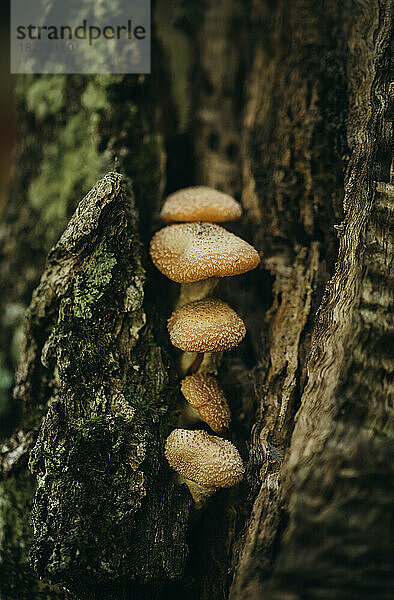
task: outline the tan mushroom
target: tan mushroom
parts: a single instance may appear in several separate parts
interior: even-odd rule
[[[233,198],[229,195],[211,188],[203,186],[195,186],[180,190],[168,196],[161,210],[161,217],[166,223],[177,222],[197,222],[201,221],[218,222],[232,221],[240,218],[242,211],[240,204]]]
[[[200,505],[204,498],[210,495],[218,488],[227,488],[237,485],[242,480],[244,473],[244,467],[242,459],[237,449],[231,442],[210,434],[203,430],[174,429],[166,440],[165,455],[169,464],[179,475],[183,477],[191,492],[195,501]]]
[[[238,345],[246,335],[246,329],[243,321],[231,307],[221,300],[212,298],[189,303],[174,311],[168,322],[168,329],[171,341],[176,347],[186,352],[196,352],[200,353],[230,350]]]
[[[201,419],[215,432],[220,433],[229,428],[231,413],[226,399],[216,379],[211,376],[197,373],[183,379],[181,383],[181,391],[190,406],[189,410],[186,416],[191,420]]]
[[[209,373],[216,373],[216,358],[221,351],[230,350],[238,345],[246,334],[245,325],[237,313],[221,300],[209,298],[220,277],[239,275],[257,267],[260,261],[259,253],[245,241],[212,222],[230,221],[239,218],[242,212],[240,205],[230,196],[209,188],[200,186],[181,190],[168,197],[160,214],[166,223],[177,223],[165,227],[154,235],[150,248],[151,257],[156,267],[171,280],[182,284],[177,306],[168,322],[168,329],[172,343],[184,352],[180,370],[185,373],[194,373],[182,381],[181,389],[187,401],[187,411],[181,410],[180,419],[193,417],[205,421],[213,431],[220,433],[229,426],[230,412],[226,399],[217,382]],[[236,448],[229,442],[202,430],[192,431],[179,428],[173,431],[167,439],[165,453],[169,463],[186,482],[195,501],[198,506],[219,487],[230,487],[240,482],[245,471],[242,460]],[[204,353],[209,353],[207,361],[203,361]],[[203,373],[195,373],[200,367]]]
[[[152,259],[156,267],[165,275],[174,281],[180,283],[201,281],[209,278],[239,275],[257,267],[260,261],[259,254],[250,244],[219,226],[211,223],[187,223],[167,226],[156,233],[151,241],[150,250]]]

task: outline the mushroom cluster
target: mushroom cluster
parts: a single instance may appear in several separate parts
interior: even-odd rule
[[[181,391],[186,401],[180,413],[180,425],[187,425],[197,422],[204,422],[215,433],[221,434],[228,430],[231,416],[228,403],[215,377],[214,356],[221,352],[235,348],[242,340],[246,333],[244,322],[232,308],[220,299],[209,297],[218,283],[218,278],[242,274],[257,267],[260,261],[259,253],[250,244],[215,223],[238,219],[243,212],[239,203],[231,196],[207,187],[199,186],[181,190],[167,197],[160,216],[167,225],[155,234],[150,245],[151,258],[156,267],[171,280],[181,284],[181,293],[176,307],[168,322],[168,330],[172,344],[184,352],[179,369],[185,377],[181,383]],[[170,465],[178,474],[180,481],[185,482],[198,506],[219,487],[230,487],[239,483],[242,479],[244,471],[243,462],[235,446],[229,441],[203,430],[191,430],[179,427],[171,433],[166,442],[165,455]]]

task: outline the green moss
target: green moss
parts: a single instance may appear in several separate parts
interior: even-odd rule
[[[111,82],[111,78],[91,77],[82,93],[79,101],[67,115],[65,107],[63,116],[65,120],[52,142],[44,145],[40,171],[37,176],[31,180],[28,190],[28,198],[31,205],[40,215],[40,226],[53,230],[52,244],[56,241],[70,213],[70,207],[75,206],[75,198],[81,195],[81,191],[92,187],[103,171],[110,167],[112,158],[109,152],[102,152],[99,146],[101,141],[99,130],[101,119],[109,107],[107,95],[107,87]],[[26,89],[27,106],[40,118],[45,116],[41,104],[51,106],[52,95],[56,96],[55,102],[56,110],[51,108],[58,118],[62,118],[61,108],[66,91],[62,86],[75,85],[77,80],[62,77],[63,84],[58,85],[58,77],[40,78]]]
[[[81,98],[82,105],[90,112],[93,112],[103,110],[109,110],[110,106],[107,95],[106,87],[111,81],[109,76],[99,76],[93,80],[90,80]],[[104,85],[98,85],[98,83],[102,83]]]
[[[56,115],[65,103],[65,88],[67,80],[64,76],[58,75],[49,75],[45,78],[38,78],[26,88],[26,104],[29,111],[34,113],[37,119],[41,121],[49,115]]]
[[[91,220],[78,225],[91,236],[82,247],[74,248],[66,258],[73,263],[65,293],[52,302],[53,287],[42,282],[35,294],[44,300],[29,313],[33,394],[27,393],[31,422],[23,422],[36,435],[41,421],[41,429],[29,462],[36,478],[35,490],[26,486],[27,500],[15,499],[15,509],[27,528],[31,517],[35,528],[34,541],[27,535],[34,567],[41,576],[63,584],[85,600],[124,597],[144,579],[153,585],[181,574],[186,554],[185,538],[188,496],[169,485],[165,476],[156,477],[160,469],[165,469],[158,433],[166,411],[167,374],[149,326],[144,328],[145,318],[143,307],[145,274],[141,264],[141,245],[138,239],[137,212],[130,199],[119,193],[114,202],[102,212],[98,200],[79,218]],[[141,231],[150,226],[148,221],[157,208],[162,183],[163,155],[161,139],[152,120],[149,84],[136,77],[64,77],[64,107],[39,124],[43,134],[40,144],[37,124],[24,143],[34,150],[34,169],[28,172],[18,193],[35,229],[33,247],[46,248],[56,241],[77,201],[100,176],[117,153],[120,169],[132,178],[136,199],[141,205]],[[33,598],[37,584],[27,578],[32,576],[17,537],[9,535],[9,544],[14,566],[9,572],[10,585],[21,590],[19,597],[5,594],[11,600]],[[30,96],[28,122],[37,123],[41,99],[54,85],[45,93],[46,78],[42,76],[40,85]],[[151,539],[153,510],[160,529],[160,545]],[[8,524],[13,518],[7,506],[0,509]],[[62,268],[64,256],[55,252],[55,264]],[[32,511],[28,502],[32,491],[36,491]],[[24,93],[36,82],[30,78]],[[44,341],[45,368],[41,360]],[[22,494],[25,481],[18,482]]]
[[[78,275],[74,284],[74,313],[76,317],[87,319],[92,318],[92,308],[98,301],[103,296],[104,292],[112,277],[112,270],[117,262],[115,256],[104,247],[99,247],[92,256],[89,262],[85,273]]]
[[[39,211],[42,223],[52,227],[55,225],[56,237],[67,216],[69,203],[76,191],[84,187],[87,189],[93,185],[99,176],[103,162],[102,156],[98,151],[97,123],[99,118],[97,114],[88,114],[82,113],[71,117],[65,127],[61,131],[55,143],[47,146],[44,151],[44,167],[37,178],[33,179],[28,190],[28,198],[34,208]]]

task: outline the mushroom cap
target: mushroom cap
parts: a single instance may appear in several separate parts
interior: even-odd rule
[[[193,186],[178,191],[168,196],[161,210],[161,217],[166,223],[177,222],[197,222],[202,221],[217,222],[232,221],[240,218],[242,213],[241,205],[232,197],[227,194],[205,186]]]
[[[260,259],[258,252],[248,243],[220,226],[210,223],[186,223],[170,225],[157,232],[152,239],[150,249],[152,259],[156,267],[165,275],[172,280],[179,283],[188,282],[194,282],[214,277],[220,277],[238,275],[246,272],[258,266]]]
[[[194,408],[198,410],[202,420],[210,426],[212,430],[218,433],[229,427],[231,413],[226,399],[215,378],[211,376],[197,373],[184,378],[181,383],[181,390],[188,403]]]
[[[243,321],[231,307],[221,300],[210,298],[189,303],[174,311],[167,323],[172,344],[185,352],[195,352],[202,353],[229,350],[237,346],[245,336],[246,329]]]
[[[237,449],[232,443],[217,436],[211,435],[203,430],[174,429],[166,440],[165,455],[171,467],[186,478],[206,487],[221,487],[226,488],[238,484],[242,479],[244,472],[244,467],[242,459]]]

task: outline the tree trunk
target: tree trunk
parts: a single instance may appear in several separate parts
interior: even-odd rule
[[[390,48],[393,16],[391,2],[231,1],[173,3],[160,0],[155,5],[152,76],[19,76],[16,94],[20,123],[14,182],[0,229],[1,315],[0,385],[4,443],[1,456],[0,551],[0,593],[3,600],[42,598],[108,599],[183,598],[210,600],[389,598],[393,587],[390,521],[392,499],[393,411],[389,403],[393,372],[392,271],[392,106],[390,102]],[[231,229],[254,244],[263,256],[259,270],[221,283],[219,294],[244,318],[249,334],[238,350],[224,354],[218,374],[232,409],[231,437],[246,461],[246,476],[239,488],[217,492],[202,511],[195,511],[186,486],[176,486],[163,456],[163,442],[175,425],[179,385],[175,353],[169,343],[165,325],[180,290],[153,269],[146,252],[152,232],[159,227],[157,212],[164,193],[199,182],[231,193],[242,202],[245,218]],[[12,372],[16,372],[13,401],[9,392]]]

